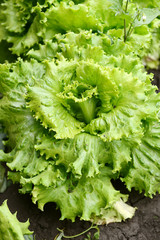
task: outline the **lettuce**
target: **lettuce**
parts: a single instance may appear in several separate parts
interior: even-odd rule
[[[0,219],[1,219],[0,223],[0,227],[1,231],[0,232],[0,236],[2,240],[8,239],[13,240],[25,240],[28,235],[28,240],[33,238],[29,238],[30,235],[31,237],[32,232],[28,229],[29,225],[29,221],[28,221],[24,223],[19,222],[16,216],[16,213],[14,214],[11,213],[7,205],[7,201],[4,201],[2,205],[0,207]],[[23,235],[26,235],[26,238],[25,236]]]
[[[139,36],[139,42],[143,43],[146,42],[152,38],[148,31],[144,31],[143,24],[147,25],[160,14],[160,10],[158,8],[157,3],[143,5],[134,1],[128,4],[128,8],[125,12],[126,1],[119,0],[115,1],[111,0],[90,0],[78,1],[60,0],[62,1],[54,0],[43,1],[39,0],[33,1],[29,0],[26,4],[23,0],[4,0],[4,2],[1,6],[1,15],[0,36],[0,40],[6,39],[5,40],[12,44],[11,50],[14,54],[23,55],[31,48],[35,47],[40,43],[54,38],[55,34],[60,33],[66,33],[70,31],[77,33],[82,30],[89,30],[91,29],[95,32],[102,33],[106,33],[109,29],[122,30],[124,29],[124,20],[127,29],[133,24],[136,35],[133,45],[138,51],[142,48],[138,46],[135,46],[136,40]],[[124,35],[120,37],[123,39]],[[145,14],[145,20],[143,19]]]
[[[1,158],[3,162],[7,159],[9,168],[18,172],[10,172],[9,177],[14,181],[19,181],[22,185],[22,192],[32,192],[34,202],[38,201],[38,205],[42,210],[45,203],[52,201],[56,202],[61,209],[62,215],[61,219],[68,218],[74,220],[77,215],[82,219],[89,220],[92,216],[101,214],[101,208],[108,209],[112,209],[110,218],[119,221],[125,218],[123,214],[118,212],[114,206],[120,199],[127,200],[127,196],[114,189],[111,183],[112,169],[108,166],[105,167],[106,157],[105,143],[97,136],[93,136],[84,131],[77,133],[76,126],[70,124],[71,119],[79,124],[81,122],[65,111],[65,106],[60,106],[57,101],[55,105],[58,113],[60,108],[69,117],[63,120],[63,114],[61,117],[57,116],[58,122],[55,124],[60,127],[50,131],[44,127],[46,123],[40,124],[39,120],[34,119],[34,115],[27,106],[31,97],[31,87],[34,87],[34,78],[44,78],[52,80],[52,69],[32,59],[30,63],[21,61],[12,65],[13,73],[10,66],[5,69],[1,69],[1,90],[3,93],[3,97],[1,101],[1,120],[6,127],[9,122],[10,126],[8,133],[9,140],[6,144],[12,147],[12,151],[7,154],[1,153]],[[41,145],[46,144],[49,153],[43,152],[44,147]],[[57,91],[58,86],[56,81],[54,87],[51,91]],[[134,209],[126,216],[130,217],[134,214]],[[69,66],[65,63],[66,67],[72,68],[73,64],[69,62]],[[9,115],[10,117],[9,121],[3,119]],[[83,203],[79,208],[80,200],[82,203],[82,193],[83,195]],[[8,75],[8,83],[6,83],[6,75]],[[9,96],[12,98],[8,101],[5,101]],[[55,141],[55,149],[51,146]],[[47,123],[53,123],[47,119]],[[54,132],[57,129],[57,137]],[[67,128],[65,133],[63,127]],[[45,138],[42,144],[40,141]],[[50,145],[52,150],[50,152]],[[32,68],[32,74],[30,71]],[[8,97],[6,95],[6,89],[7,93]]]
[[[152,26],[152,36],[151,47],[149,51],[147,56],[145,56],[143,60],[144,62],[144,64],[147,68],[152,69],[158,69],[158,68],[160,64],[160,40],[159,42],[160,36],[160,19],[155,19],[157,20],[153,22],[151,26]]]
[[[142,12],[146,13],[146,23],[142,22],[143,13],[133,22],[137,5],[133,3],[129,4],[128,13],[124,11],[124,3],[120,1],[54,1],[29,1],[27,5],[22,1],[6,0],[3,5],[2,14],[3,24],[1,24],[2,38],[12,43],[12,52],[22,56],[14,63],[0,64],[0,91],[3,96],[0,100],[0,121],[9,139],[4,142],[9,152],[0,151],[0,161],[6,163],[10,170],[8,176],[13,182],[21,183],[20,193],[30,193],[34,203],[38,203],[38,207],[42,210],[47,202],[55,202],[61,211],[61,219],[70,219],[75,222],[76,216],[83,220],[89,220],[98,224],[106,224],[110,222],[118,222],[134,216],[135,209],[127,204],[128,195],[122,193],[114,188],[112,181],[119,179],[124,183],[129,191],[133,188],[151,197],[157,192],[160,192],[160,180],[159,147],[160,129],[159,116],[160,96],[156,92],[157,88],[151,84],[153,76],[146,73],[141,60],[149,47],[152,35],[148,24],[160,14],[158,8],[147,10],[143,7]],[[124,19],[128,29],[130,24],[134,25],[134,33],[124,41]]]
[[[67,218],[74,221],[77,216],[84,220],[90,220],[100,225],[114,221],[120,221],[133,216],[135,209],[125,204],[128,196],[114,189],[111,180],[121,178],[129,190],[133,187],[141,191],[145,191],[146,196],[151,196],[160,190],[157,184],[159,180],[159,165],[154,155],[158,156],[159,126],[158,118],[159,106],[159,95],[155,93],[156,87],[151,85],[151,76],[145,73],[140,59],[129,52],[130,46],[117,39],[114,44],[106,34],[101,36],[85,31],[80,33],[69,33],[65,35],[57,35],[54,42],[48,41],[38,49],[29,52],[27,61],[20,59],[15,63],[0,65],[0,87],[3,97],[0,101],[0,120],[5,128],[9,138],[5,145],[12,150],[8,154],[1,151],[0,156],[1,161],[6,161],[10,169],[9,178],[16,182],[20,182],[22,187],[20,191],[24,193],[28,192],[32,194],[34,203],[38,202],[39,208],[43,210],[44,205],[48,202],[56,202],[61,211],[61,219]],[[133,174],[135,170],[141,163],[140,158],[146,147],[150,148],[152,142],[152,150],[150,154],[144,156],[143,171],[139,166],[137,173]],[[125,55],[119,55],[114,49],[124,49]],[[142,171],[145,173],[140,175],[138,171]],[[155,131],[155,135],[149,133]],[[54,51],[56,45],[58,50]]]

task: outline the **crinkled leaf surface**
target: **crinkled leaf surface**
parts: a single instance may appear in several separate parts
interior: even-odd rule
[[[62,213],[61,219],[68,218],[75,222],[76,215],[84,220],[90,220],[100,223],[107,223],[113,221],[120,221],[134,215],[134,209],[126,206],[127,196],[114,189],[110,180],[121,177],[124,182],[128,177],[128,188],[134,187],[138,189],[137,185],[130,181],[130,175],[134,173],[135,153],[142,151],[145,146],[144,142],[152,122],[158,123],[159,95],[154,92],[156,88],[151,85],[151,77],[144,72],[142,65],[136,57],[129,53],[130,47],[123,44],[121,40],[115,41],[111,49],[112,42],[109,37],[94,35],[90,31],[77,34],[57,35],[54,42],[46,41],[46,45],[41,45],[40,49],[29,53],[35,55],[38,61],[31,59],[27,61],[18,60],[15,64],[0,65],[0,87],[3,97],[0,101],[0,121],[3,125],[9,139],[5,144],[9,149],[9,153],[0,152],[0,161],[5,161],[11,170],[8,176],[15,182],[20,182],[22,193],[28,192],[32,194],[34,202],[38,202],[38,206],[41,210],[47,202],[56,202]],[[114,52],[114,45],[116,50],[120,46],[125,49],[126,56]],[[157,181],[153,181],[149,193],[154,194],[157,187]],[[159,165],[153,158],[152,168],[155,173]],[[139,184],[139,190],[145,190],[147,195],[148,190],[144,184]],[[59,52],[56,56],[59,60],[52,59],[56,55],[57,47]],[[71,49],[64,48],[72,42]],[[154,155],[159,156],[157,147]],[[150,170],[146,166],[146,176]],[[44,61],[46,53],[50,56]],[[147,166],[147,158],[143,159]],[[97,57],[96,52],[102,53]],[[90,53],[88,59],[86,53]],[[151,139],[155,139],[153,133]],[[158,127],[157,135],[160,129]]]
[[[43,80],[43,89],[41,86],[41,82],[32,87],[30,87],[27,96],[28,104],[30,108],[35,114],[36,119],[39,119],[45,127],[56,132],[55,136],[57,139],[72,138],[78,133],[86,131],[91,134],[99,136],[105,141],[110,140],[119,139],[123,137],[127,137],[131,134],[139,134],[139,136],[143,135],[143,129],[141,125],[141,121],[149,116],[149,118],[156,118],[157,110],[155,102],[159,101],[156,94],[154,92],[154,88],[150,87],[150,96],[148,93],[148,84],[146,84],[130,74],[116,68],[111,68],[103,67],[88,61],[82,61],[78,63],[74,61],[60,61],[57,66],[53,61],[51,62],[47,62],[47,69],[46,74]]]
[[[120,222],[125,219],[131,218],[131,215],[132,217],[136,209],[130,206],[120,199],[119,201],[115,202],[111,208],[101,209],[101,211],[100,216],[93,217],[93,219],[91,219],[93,222],[99,225],[102,225],[107,224],[111,222]]]
[[[15,64],[1,65],[1,91],[3,94],[1,101],[1,121],[7,131],[9,139],[5,144],[12,149],[8,154],[1,151],[1,161],[6,161],[9,168],[18,172],[9,172],[9,177],[15,182],[19,181],[22,185],[21,193],[32,192],[34,201],[38,201],[39,207],[43,208],[44,204],[50,201],[55,201],[60,208],[62,213],[62,219],[69,218],[73,221],[77,215],[84,219],[89,220],[92,215],[99,214],[101,208],[110,208],[110,204],[117,202],[122,198],[125,202],[128,199],[113,188],[110,181],[114,176],[111,170],[107,170],[107,168],[101,169],[107,161],[105,149],[105,144],[99,137],[90,135],[86,133],[81,133],[74,138],[60,140],[56,140],[54,132],[50,132],[41,125],[40,122],[34,119],[31,111],[26,105],[30,99],[26,96],[26,92],[29,96],[30,92],[38,82],[41,82],[43,77],[47,79],[49,84],[47,90],[52,88],[52,94],[63,87],[55,83],[52,78],[46,77],[45,73],[52,76],[52,71],[55,73],[54,69],[47,66],[52,66],[53,62],[48,63],[43,65],[33,60],[29,62],[20,61]],[[81,84],[80,89],[87,91],[83,98],[93,97],[91,89],[87,90],[88,84]],[[79,202],[84,191],[86,192],[86,197],[81,209],[79,209]],[[64,75],[63,70],[59,68],[60,73],[59,76],[62,76],[59,81],[64,78],[70,80],[70,75]],[[114,219],[119,218],[117,211],[113,211]],[[65,88],[61,96],[65,96],[69,88]],[[70,96],[74,99],[80,99],[75,95]],[[75,209],[74,214],[70,209]],[[70,68],[70,62],[66,65]],[[102,198],[104,194],[106,201]],[[71,207],[66,208],[64,204]],[[75,66],[75,61],[71,67]],[[63,102],[63,98],[58,97]],[[91,186],[95,184],[95,189]],[[38,155],[40,151],[42,156]],[[74,159],[70,161],[71,156]],[[9,129],[6,128],[9,124]],[[113,195],[110,194],[113,190]],[[102,192],[100,190],[102,185]],[[88,186],[86,183],[88,180]]]
[[[92,30],[100,33],[105,32],[109,29],[113,29],[116,31],[119,29],[123,29],[124,25],[124,19],[126,19],[127,27],[133,21],[136,10],[136,5],[134,2],[129,4],[129,11],[124,14],[125,4],[120,0],[115,1],[111,0],[96,0],[74,1],[65,0],[59,1],[32,1],[30,0],[26,3],[20,0],[5,0],[3,5],[2,5],[0,33],[0,39],[4,39],[13,44],[11,48],[12,52],[18,55],[26,53],[30,48],[45,40],[53,39],[56,33],[65,33],[69,31],[78,32],[81,30]],[[147,16],[147,20],[145,24],[147,24],[156,17],[155,11],[153,9],[145,10],[151,12]],[[140,8],[142,8],[140,3],[139,2]]]
[[[85,177],[81,178],[78,182],[73,183],[70,178],[65,180],[60,184],[58,184],[57,188],[53,187],[46,188],[41,185],[37,185],[33,190],[33,200],[34,202],[38,201],[39,209],[43,209],[44,204],[47,202],[56,202],[60,208],[62,214],[61,219],[68,218],[73,220],[71,221],[75,221],[75,217],[78,216],[84,220],[90,220],[92,216],[96,215],[100,215],[100,209],[102,208],[106,209],[112,207],[110,208],[114,208],[114,204],[122,198],[125,202],[128,196],[123,195],[114,189],[110,181],[109,175],[112,174],[111,169],[105,168],[101,169],[101,173],[94,178],[87,178],[87,182]]]
[[[28,229],[29,225],[29,221],[28,221],[24,223],[19,222],[16,216],[16,213],[14,214],[11,213],[7,205],[7,201],[4,201],[2,205],[0,207],[0,227],[1,231],[0,232],[0,236],[2,240],[9,240],[7,239],[14,240],[24,240],[24,236],[22,235],[30,235],[33,233]]]
[[[47,138],[47,136],[42,137],[39,144],[35,146],[36,150],[40,150],[41,155],[45,155],[47,159],[51,158],[55,159],[55,161],[56,165],[60,165],[63,164],[68,169],[68,173],[69,171],[73,172],[76,176],[80,176],[83,174],[82,173],[88,176],[89,177],[93,177],[94,175],[99,173],[99,168],[107,162],[107,157],[106,152],[107,154],[105,143],[96,136],[93,136],[89,134],[83,133],[76,135],[74,139],[70,139],[58,141],[52,138]]]
[[[128,172],[124,178],[122,178],[126,185],[129,190],[134,187],[135,189],[140,191],[140,192],[144,191],[146,196],[150,196],[150,197],[157,192],[160,192],[160,164],[158,160],[160,156],[160,124],[156,122],[152,122],[146,126],[147,130],[142,140],[142,142],[140,146],[133,148],[132,153],[132,161],[131,166]]]

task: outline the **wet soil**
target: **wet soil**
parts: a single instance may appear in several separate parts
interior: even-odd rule
[[[18,193],[19,185],[10,185],[4,193],[0,195],[0,204],[6,199],[8,199],[8,205],[13,214],[17,210],[17,216],[19,220],[25,222],[29,217],[30,221],[30,230],[33,230],[35,232],[36,240],[53,240],[59,232],[58,232],[57,228],[64,229],[67,236],[68,235],[73,235],[81,232],[85,230],[90,227],[91,223],[83,221],[79,221],[78,218],[75,223],[67,220],[63,221],[59,220],[60,216],[60,212],[56,209],[56,205],[52,203],[46,204],[43,212],[38,209],[37,206],[32,203],[30,195],[22,195]],[[137,193],[136,191],[131,191],[129,199],[129,204],[137,208],[135,215],[132,219],[119,223],[112,223],[105,226],[100,226],[100,240],[160,240],[160,195],[153,196],[153,199],[147,198],[142,194]],[[154,71],[155,77],[154,85],[155,83],[158,87],[160,84],[160,73],[159,69]],[[87,235],[84,235],[75,239],[77,240],[84,240]],[[126,191],[122,185],[123,190]],[[92,231],[93,236],[94,231]]]

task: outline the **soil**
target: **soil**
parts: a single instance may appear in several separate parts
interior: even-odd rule
[[[8,199],[8,205],[12,213],[17,212],[17,216],[20,221],[25,222],[29,217],[30,221],[30,230],[33,230],[35,232],[36,240],[53,240],[59,232],[58,232],[57,228],[64,229],[66,235],[74,235],[83,231],[90,227],[91,223],[83,221],[79,221],[78,218],[75,223],[66,220],[62,221],[59,220],[60,216],[60,212],[56,208],[55,204],[51,203],[47,204],[43,212],[38,209],[36,205],[33,204],[29,195],[22,195],[18,193],[19,185],[12,185],[2,194],[0,194],[0,204],[6,199]],[[129,203],[131,205],[138,208],[134,217],[124,222],[118,223],[112,223],[105,226],[100,226],[100,240],[160,240],[160,195],[157,194],[153,199],[147,198],[133,190],[130,194]],[[86,235],[76,238],[76,240],[83,240]]]
[[[43,212],[38,209],[37,206],[32,203],[30,195],[22,195],[18,193],[19,186],[11,184],[4,193],[0,194],[0,205],[6,199],[8,199],[8,205],[12,213],[17,212],[17,216],[20,221],[25,222],[29,217],[30,221],[30,230],[34,231],[37,240],[53,240],[59,232],[58,232],[57,228],[64,229],[66,235],[73,235],[81,232],[85,230],[90,227],[91,223],[83,221],[79,221],[78,218],[75,223],[67,220],[63,221],[59,220],[60,216],[60,212],[56,209],[56,205],[52,203],[46,204]],[[100,226],[100,240],[160,240],[160,196],[158,194],[151,199],[146,197],[142,194],[132,191],[129,195],[129,204],[133,206],[138,208],[133,218],[124,222],[118,223],[112,223],[105,226]],[[160,71],[155,69],[154,73],[156,77],[154,84],[159,86],[160,82]],[[76,238],[76,240],[83,240],[87,236],[85,235]],[[117,186],[123,189],[123,191],[127,191],[123,186],[119,186],[119,183],[116,183],[116,187]],[[92,235],[96,231],[92,230]]]

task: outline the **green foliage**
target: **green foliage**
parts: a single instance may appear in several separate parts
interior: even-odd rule
[[[26,240],[33,239],[31,236],[32,232],[28,230],[29,225],[29,221],[28,221],[24,223],[19,222],[16,216],[16,213],[14,214],[11,213],[7,205],[7,201],[4,201],[2,205],[0,207],[0,230],[1,228],[0,234],[0,238],[3,240],[8,240],[6,239],[15,240]],[[24,236],[24,235],[28,236],[27,238],[25,237]]]
[[[7,186],[7,180],[5,174],[5,169],[0,163],[0,193],[2,193],[6,190]],[[2,132],[1,134],[2,130],[2,126],[0,125],[0,149],[3,149],[2,138],[3,140],[4,135]]]
[[[1,164],[0,167],[0,193],[2,193],[6,190],[7,186],[7,180],[5,174],[5,169]]]
[[[74,222],[77,216],[83,220],[89,220],[97,224],[106,224],[112,222],[118,222],[134,216],[135,209],[126,204],[128,196],[115,189],[112,184],[112,179],[121,179],[130,191],[133,187],[140,192],[144,191],[146,196],[151,196],[160,190],[160,177],[159,150],[160,127],[159,116],[160,96],[155,92],[156,88],[151,83],[153,77],[145,72],[141,59],[147,54],[152,37],[152,30],[158,20],[153,20],[158,16],[160,11],[153,4],[150,9],[150,0],[145,7],[132,1],[93,0],[83,1],[30,1],[26,3],[23,1],[5,0],[1,10],[1,20],[0,35],[2,39],[11,43],[11,52],[22,56],[14,63],[0,64],[0,91],[3,96],[0,100],[0,121],[9,139],[4,142],[9,152],[0,151],[0,161],[5,162],[10,169],[8,176],[12,181],[21,183],[21,193],[31,193],[34,204],[38,202],[38,207],[42,210],[47,202],[55,202],[61,211],[61,219],[69,218]],[[61,239],[65,237],[63,230],[57,239]],[[99,233],[98,228],[93,238],[98,239]]]
[[[51,60],[51,51],[47,60],[42,62],[35,60],[26,61],[20,60],[13,64],[1,65],[1,80],[0,90],[4,96],[0,102],[0,119],[6,129],[9,139],[5,144],[13,150],[6,154],[1,151],[1,161],[7,161],[7,166],[14,171],[9,173],[9,177],[15,182],[19,181],[22,186],[21,192],[31,192],[34,200],[41,210],[47,202],[56,202],[62,213],[61,219],[69,218],[74,222],[77,215],[84,220],[91,220],[99,225],[132,217],[135,210],[125,204],[127,196],[115,190],[111,183],[111,179],[122,178],[130,190],[130,185],[137,188],[136,182],[141,182],[138,190],[144,189],[149,196],[160,190],[157,186],[159,179],[159,165],[155,162],[152,166],[146,157],[146,165],[151,171],[147,171],[148,177],[143,178],[138,175],[141,180],[135,179],[135,183],[129,178],[130,172],[134,171],[134,152],[141,148],[143,142],[146,137],[148,125],[152,132],[154,127],[152,123],[158,119],[159,96],[155,92],[155,87],[150,84],[150,76],[143,71],[143,67],[138,58],[129,53],[127,45],[117,39],[113,45],[108,37],[95,35],[90,32],[85,32],[81,34],[67,34],[65,38],[58,34],[58,61]],[[120,46],[128,53],[120,56],[109,54]],[[40,49],[35,51],[39,61],[44,56]],[[69,44],[72,40],[72,47],[67,49],[64,44]],[[149,190],[146,185],[154,186]],[[98,57],[96,51],[102,52]],[[152,178],[152,174],[157,177]]]
[[[42,41],[53,39],[56,33],[65,33],[69,31],[77,33],[81,30],[89,30],[91,29],[95,32],[100,33],[104,32],[105,33],[110,29],[115,29],[117,30],[125,28],[129,31],[126,37],[126,30],[124,34],[125,42],[131,32],[129,30],[131,26],[136,32],[136,28],[149,23],[160,14],[156,2],[150,4],[148,0],[146,4],[136,3],[134,0],[132,3],[126,4],[129,1],[116,0],[118,1],[108,0],[97,0],[71,1],[67,0],[57,1],[29,1],[26,3],[20,0],[17,1],[13,0],[6,0],[2,3],[1,13],[0,40],[4,39],[13,44],[12,45],[11,49],[13,53],[18,55],[25,54],[29,49],[37,46]],[[141,32],[144,32],[142,27],[137,35],[141,35]],[[145,37],[143,37],[144,42]]]

